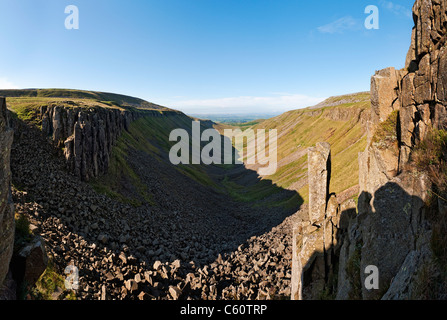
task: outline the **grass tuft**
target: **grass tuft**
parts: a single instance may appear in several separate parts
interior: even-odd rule
[[[373,137],[372,142],[380,148],[387,149],[385,148],[394,147],[398,149],[397,129],[399,116],[399,111],[395,110],[390,115],[387,120],[379,124],[377,128]]]
[[[346,266],[346,271],[351,287],[351,289],[348,296],[350,300],[362,300],[362,289],[360,269],[361,256],[361,252],[363,244],[359,242],[356,247],[353,253],[349,259]]]
[[[15,213],[15,235],[14,250],[16,251],[20,250],[23,246],[25,244],[31,240],[33,235],[30,229],[30,223],[26,215],[25,214]]]
[[[50,259],[49,263],[47,268],[36,283],[34,287],[30,290],[30,294],[33,299],[38,300],[62,300],[76,300],[76,296],[73,290],[65,290],[65,277],[59,273],[57,271],[53,261]]]
[[[412,154],[412,160],[419,172],[426,172],[432,182],[436,187],[438,191],[443,192],[447,191],[447,131],[441,130],[431,129],[428,133],[426,138],[419,143],[415,148]]]

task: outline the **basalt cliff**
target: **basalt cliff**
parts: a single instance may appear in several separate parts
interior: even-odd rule
[[[181,128],[191,133],[193,119],[180,112],[164,108],[155,108],[149,104],[129,105],[130,97],[122,98],[96,93],[72,91],[38,90],[36,96],[29,97],[28,90],[1,92],[8,97],[2,100],[4,139],[4,200],[12,199],[15,207],[5,206],[2,215],[2,279],[0,299],[121,299],[125,300],[172,299],[258,299],[290,296],[291,221],[288,217],[300,207],[300,198],[293,192],[277,187],[270,182],[263,183],[265,207],[256,206],[257,199],[240,200],[235,189],[240,190],[235,181],[244,185],[256,186],[258,175],[242,166],[171,165],[168,152],[174,143],[168,139],[172,130]],[[79,290],[72,291],[64,285],[65,270],[70,265],[79,271]],[[209,121],[201,121],[201,129],[219,126]],[[45,285],[49,283],[55,284],[50,289]]]

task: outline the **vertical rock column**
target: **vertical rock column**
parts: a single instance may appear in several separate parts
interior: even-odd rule
[[[150,111],[139,111],[112,109],[108,109],[97,107],[88,108],[60,106],[51,106],[41,107],[40,111],[42,120],[42,131],[47,134],[58,148],[64,147],[64,155],[66,159],[68,170],[85,181],[99,176],[107,172],[109,165],[109,160],[113,147],[123,130],[129,130],[132,122],[143,116],[160,116],[160,113],[154,113]]]
[[[329,193],[330,174],[331,166],[331,148],[329,144],[325,142],[320,142],[313,148],[309,148],[308,153],[308,170],[309,192],[309,221],[313,224],[320,222],[325,219],[326,206]]]
[[[13,252],[14,234],[15,227],[14,216],[14,207],[10,187],[10,152],[13,139],[13,131],[9,126],[5,98],[0,97],[0,288],[4,280],[8,271],[11,258]]]
[[[291,297],[294,300],[301,300],[304,296],[312,298],[316,296],[324,289],[326,273],[325,243],[326,217],[326,209],[329,192],[329,186],[331,170],[331,146],[327,143],[319,143],[313,148],[309,148],[308,153],[309,206],[309,211],[308,220],[301,222],[293,231],[292,284]]]

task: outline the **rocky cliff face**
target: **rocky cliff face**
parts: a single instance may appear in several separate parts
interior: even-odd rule
[[[6,106],[5,98],[0,98],[0,289],[8,272],[10,259],[11,259],[13,251],[14,233],[14,207],[12,200],[10,185],[10,152],[13,139],[13,132],[9,124]]]
[[[386,69],[377,71],[371,80],[371,116],[368,122],[368,145],[365,151],[359,154],[359,177],[360,191],[356,217],[352,216],[351,211],[339,208],[334,220],[346,220],[335,232],[337,241],[330,255],[324,241],[327,237],[325,230],[326,222],[319,225],[319,243],[315,251],[324,254],[326,265],[325,279],[318,286],[318,291],[311,287],[322,278],[312,276],[297,278],[295,274],[301,272],[299,264],[294,267],[295,285],[294,298],[318,298],[322,291],[329,292],[335,299],[406,299],[414,297],[415,282],[418,272],[431,257],[430,243],[431,229],[426,217],[427,190],[431,190],[431,184],[426,175],[408,170],[413,150],[418,143],[424,140],[431,129],[447,129],[447,48],[446,44],[447,18],[447,1],[417,0],[413,8],[415,26],[413,30],[410,49],[407,56],[405,70]],[[376,266],[380,273],[378,290],[367,290],[364,284],[368,275],[365,271],[367,266]],[[301,241],[310,237],[309,229],[304,232],[300,225],[295,233],[297,251],[293,255],[303,256]],[[338,280],[335,285],[330,279],[327,267],[338,270]],[[330,199],[326,204],[325,222],[333,215]],[[315,175],[309,167],[309,181]]]
[[[68,170],[83,180],[87,181],[92,178],[97,177],[107,172],[109,164],[109,160],[113,145],[123,130],[127,130],[132,122],[143,116],[158,117],[163,115],[168,116],[175,113],[167,111],[163,112],[157,111],[131,109],[127,110],[99,108],[85,108],[66,106],[51,105],[49,106],[41,107],[39,116],[42,122],[42,131],[48,135],[57,147],[63,148]]]
[[[308,165],[309,183],[309,216],[298,222],[293,231],[292,282],[291,297],[296,300],[321,298],[330,283],[335,276],[336,268],[340,254],[342,236],[346,231],[349,223],[349,219],[356,215],[355,204],[353,200],[342,201],[334,194],[329,195],[329,188],[331,173],[331,146],[327,143],[318,143],[315,148],[310,148],[308,152],[309,161]]]

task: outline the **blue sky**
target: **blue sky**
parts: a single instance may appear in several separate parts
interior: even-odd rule
[[[299,1],[295,0],[81,0],[1,0],[0,5],[0,88],[72,88],[120,93],[138,97],[189,113],[242,113],[281,112],[313,105],[329,96],[369,90],[371,76],[377,70],[390,66],[402,69],[410,43],[412,23],[411,10],[414,1],[402,0]],[[379,7],[379,30],[368,30],[364,27],[365,9],[369,4]],[[67,16],[64,11],[67,5],[76,5],[79,9],[79,30],[66,30],[64,23]]]

